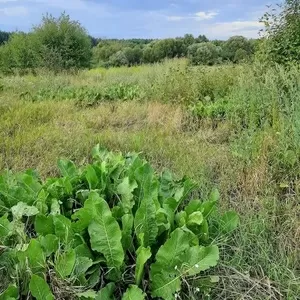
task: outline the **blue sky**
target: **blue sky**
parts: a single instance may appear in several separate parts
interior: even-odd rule
[[[107,38],[161,38],[182,36],[186,33],[191,33],[196,36],[203,34],[212,39],[224,39],[234,35],[243,35],[247,37],[256,37],[261,25],[257,22],[266,9],[266,5],[276,0],[155,0],[42,0],[0,0],[0,30],[16,30],[29,31],[32,25],[40,23],[42,14],[50,13],[56,16],[65,11],[74,19],[79,20],[92,36]]]

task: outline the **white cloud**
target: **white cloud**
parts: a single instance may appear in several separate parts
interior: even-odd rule
[[[227,38],[231,36],[237,35],[241,35],[250,38],[254,38],[258,37],[258,33],[262,26],[258,21],[235,21],[231,22],[223,22],[212,24],[211,25],[206,27],[205,29],[206,33],[210,36],[214,36],[218,38]]]
[[[169,21],[174,21],[176,22],[184,20],[194,20],[198,21],[209,20],[213,19],[214,17],[218,15],[218,12],[214,11],[209,11],[207,12],[201,11],[192,15],[180,16],[166,16],[166,19]]]
[[[10,17],[23,16],[28,15],[28,9],[26,7],[22,6],[13,6],[15,7],[10,7],[0,8],[0,15],[4,15]]]
[[[216,15],[217,17],[218,13],[214,11],[204,12],[205,11],[200,11],[195,14],[196,17],[195,18],[199,20],[208,20],[213,19]]]
[[[174,22],[179,21],[180,21],[184,19],[184,17],[180,16],[168,16],[165,18],[169,21],[176,21]]]

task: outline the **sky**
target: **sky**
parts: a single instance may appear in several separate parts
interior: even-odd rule
[[[187,33],[195,35],[205,34],[209,39],[226,39],[231,36],[240,35],[250,38],[258,37],[258,33],[261,25],[258,21],[266,10],[266,5],[272,4],[272,0],[157,0],[40,0],[0,0],[0,30],[11,31],[17,30],[24,31],[29,31],[33,25],[39,24],[43,14],[49,13],[57,17],[64,10],[72,19],[77,20],[86,28],[91,35],[102,38],[162,38],[182,36]]]

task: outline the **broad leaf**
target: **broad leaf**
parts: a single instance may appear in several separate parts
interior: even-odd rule
[[[49,234],[45,236],[41,236],[39,239],[41,245],[47,257],[54,253],[58,250],[59,246],[59,240],[56,236],[52,234]]]
[[[158,227],[156,221],[156,211],[157,207],[153,198],[153,187],[152,183],[153,175],[153,170],[148,163],[144,165],[144,166],[136,170],[135,175],[138,180],[139,184],[139,199],[140,205],[135,215],[134,223],[136,235],[144,234],[144,247],[151,246],[155,242],[158,232]]]
[[[151,266],[151,268],[156,265],[163,267],[168,268],[174,269],[177,265],[178,268],[181,260],[179,256],[189,248],[189,244],[193,237],[193,234],[186,232],[179,228],[178,227],[171,235],[164,245],[161,246],[156,255],[156,263]]]
[[[185,275],[191,276],[199,274],[202,271],[208,270],[208,269],[217,265],[219,258],[219,250],[217,246],[213,245],[214,246],[203,247],[199,246],[195,246],[188,249],[185,254],[181,258],[183,262],[184,262],[180,271]]]
[[[46,261],[45,260],[45,255],[42,248],[40,243],[36,240],[32,239],[26,250],[18,252],[18,255],[19,261],[26,265],[27,261],[29,266],[33,274],[40,274],[44,273]]]
[[[9,221],[8,218],[8,214],[4,214],[0,219],[0,244],[2,244],[3,245],[6,239],[12,234],[13,226]]]
[[[89,248],[86,244],[83,244],[78,246],[74,249],[76,253],[77,258],[78,257],[86,257],[92,259],[93,259],[93,256],[90,249]]]
[[[78,174],[77,169],[75,165],[72,161],[62,159],[58,161],[58,167],[60,171],[61,175],[62,175],[66,177],[74,177]]]
[[[111,300],[116,299],[113,296],[114,292],[116,288],[115,284],[113,283],[108,283],[106,286],[99,291],[95,299],[96,300]]]
[[[36,207],[27,205],[26,203],[20,202],[19,203],[11,208],[14,219],[20,219],[24,216],[26,216],[28,217],[37,215],[39,212],[39,211]]]
[[[17,286],[15,285],[10,285],[4,292],[0,294],[0,300],[4,300],[11,299],[9,298],[15,299],[19,298],[19,290]]]
[[[71,224],[71,221],[67,218],[62,215],[55,215],[54,217],[53,215],[53,220],[55,231],[56,236],[59,238],[61,243],[63,243],[68,244],[72,239],[74,235]]]
[[[175,270],[171,272],[162,270],[161,272],[157,272],[152,278],[151,290],[152,292],[151,293],[153,297],[159,297],[165,300],[174,300],[175,298],[175,293],[179,292],[181,289],[181,282],[180,277],[176,271]]]
[[[110,209],[107,203],[103,199],[99,199],[99,201],[96,206],[97,212],[97,216],[88,227],[88,231],[90,236],[91,246],[93,250],[103,254],[106,260],[108,267],[117,270],[120,268],[123,263],[124,259],[124,253],[121,242],[122,234],[119,226],[116,220],[112,216]]]
[[[89,290],[84,292],[78,293],[76,294],[79,299],[85,299],[92,300],[96,299],[97,293],[93,290]]]
[[[134,181],[130,182],[129,177],[125,177],[122,182],[118,185],[117,189],[117,193],[122,196],[121,197],[122,204],[125,214],[130,213],[135,203],[133,199],[133,195],[132,193],[138,186],[136,182],[137,181]]]
[[[93,265],[93,261],[87,257],[77,257],[76,259],[76,263],[75,267],[74,274],[78,276],[82,275],[86,275],[85,274],[89,268]]]
[[[133,285],[131,285],[124,294],[122,298],[122,300],[143,300],[145,299],[145,295],[143,291],[137,286]]]
[[[151,248],[149,247],[146,248],[141,246],[137,251],[136,267],[135,272],[135,277],[136,285],[139,286],[142,280],[143,275],[144,267],[148,259],[151,258]]]
[[[45,236],[49,234],[54,234],[55,232],[54,224],[53,221],[53,217],[52,215],[46,216],[40,214],[36,216],[34,224],[35,230],[37,234]]]
[[[100,181],[95,170],[92,165],[88,165],[86,169],[86,178],[89,185],[89,189],[92,190],[97,189],[98,186]]]
[[[198,211],[194,212],[188,216],[187,221],[187,225],[201,225],[203,223],[204,219],[202,213]]]
[[[59,276],[64,279],[71,275],[75,265],[76,257],[75,251],[72,249],[58,256],[58,257],[55,264],[55,269]]]
[[[30,291],[33,296],[38,300],[52,300],[55,298],[54,297],[48,285],[44,279],[36,275],[32,275],[29,286]]]
[[[185,213],[186,211],[187,215],[190,215],[195,212],[200,211],[201,211],[202,203],[200,200],[191,200],[187,205],[185,208]]]
[[[133,227],[134,219],[132,214],[127,214],[122,217],[122,242],[123,248],[125,252],[131,248],[133,243],[132,231]]]

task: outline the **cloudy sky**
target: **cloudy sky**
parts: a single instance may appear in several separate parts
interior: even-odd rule
[[[225,39],[233,35],[243,35],[247,37],[256,37],[260,27],[258,20],[266,10],[266,5],[271,4],[275,0],[109,0],[0,0],[0,30],[6,30],[11,31],[16,30],[29,31],[33,24],[38,24],[43,14],[50,13],[56,16],[65,10],[73,19],[78,20],[86,27],[90,34],[97,37],[114,38],[132,38],[136,37],[159,38],[182,36],[186,33],[191,33],[195,35],[204,34],[213,39]]]

